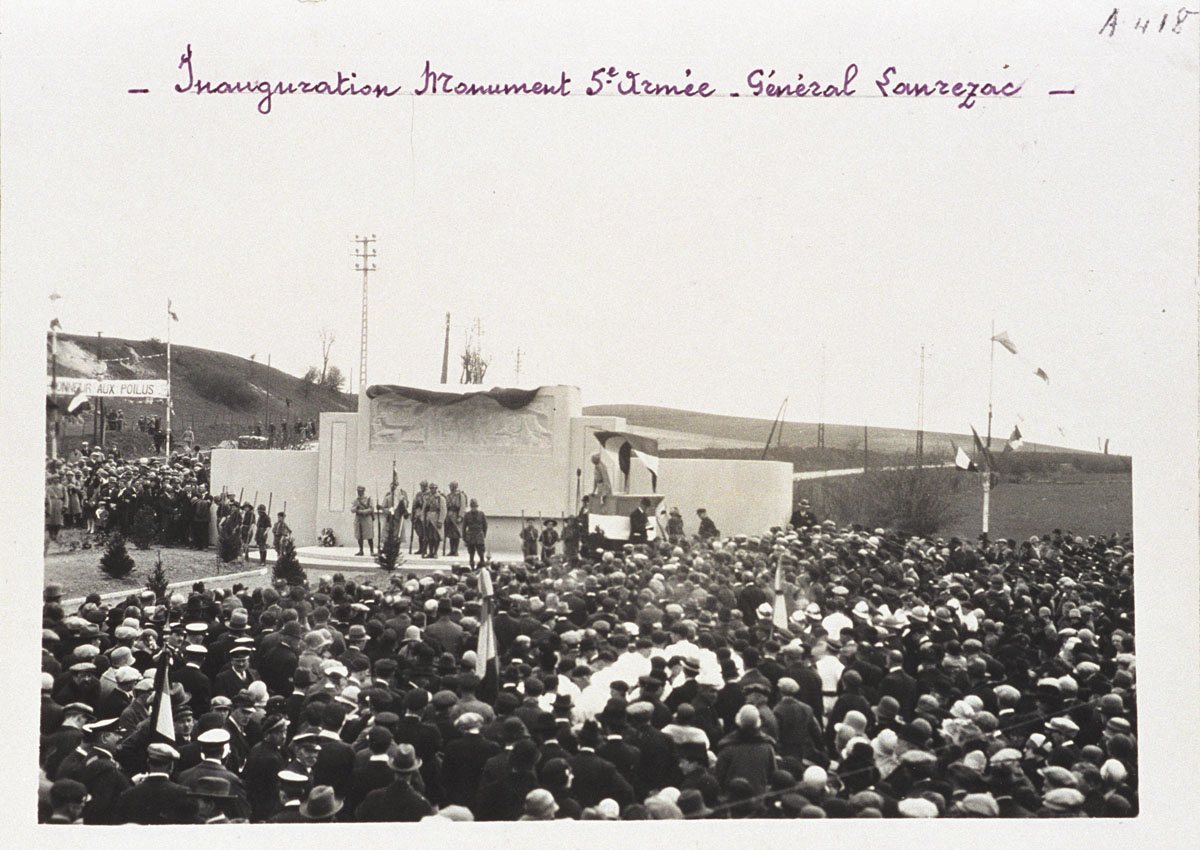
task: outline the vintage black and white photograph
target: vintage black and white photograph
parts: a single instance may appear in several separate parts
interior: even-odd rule
[[[1196,118],[1196,16],[1163,9],[1048,12],[975,4],[961,19],[930,8],[833,10],[806,3],[723,6],[647,10],[643,27],[624,15],[522,2],[459,7],[260,1],[241,8],[93,8],[47,22],[22,2],[5,12],[3,357],[25,421],[4,439],[20,573],[5,609],[23,610],[10,707],[31,719],[11,760],[14,815],[64,841],[50,826],[185,825],[266,824],[566,821],[766,821],[800,819],[1141,819],[1168,779],[1143,752],[1157,699],[1195,720],[1195,648],[1149,638],[1179,628],[1161,602],[1175,598],[1196,622]],[[1168,104],[1163,80],[1192,87]]]

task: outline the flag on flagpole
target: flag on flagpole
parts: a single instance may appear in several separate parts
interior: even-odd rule
[[[155,689],[150,718],[151,742],[162,742],[174,745],[176,741],[168,671],[169,665],[169,651],[163,650],[156,660],[157,667],[155,679]]]
[[[66,413],[71,414],[85,412],[90,409],[90,399],[86,394],[81,392],[74,396],[68,404]]]
[[[1009,336],[1006,331],[1003,331],[992,337],[992,341],[998,343],[1008,350],[1012,354],[1017,354],[1017,349],[1015,344]]]
[[[976,450],[981,455],[988,470],[994,469],[994,467],[990,453],[985,446],[973,426],[971,428]]]
[[[783,586],[782,567],[782,556],[777,559],[777,566],[774,584],[774,599],[772,617],[772,625],[781,631],[786,631],[788,626],[788,617]]]
[[[1016,425],[1006,444],[1006,451],[1014,451],[1020,449],[1023,444],[1023,437],[1018,427]]]
[[[169,298],[168,303],[168,314],[171,320],[175,321],[179,321],[177,314],[173,311],[172,304],[171,300]]]
[[[50,325],[51,330],[62,330],[62,326],[58,318],[52,318]]]
[[[1035,376],[1041,379],[1048,385],[1049,383],[1049,378],[1047,374],[1044,370],[1039,367],[1034,372]]]
[[[494,592],[489,571],[486,566],[480,568],[479,585],[482,598],[480,616],[480,627],[477,641],[475,671],[480,680],[478,697],[485,702],[492,702],[498,693],[499,681],[499,659],[498,646],[492,618],[492,609],[494,601]]]
[[[955,452],[955,467],[962,471],[976,471],[979,469],[964,449],[951,441],[951,445]]]

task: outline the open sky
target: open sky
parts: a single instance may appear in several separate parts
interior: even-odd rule
[[[1163,119],[1160,69],[1196,61],[1185,40],[1133,43],[1122,32],[1104,41],[1088,19],[1044,9],[1037,28],[1022,11],[972,3],[951,17],[937,9],[871,12],[870,36],[857,16],[766,4],[759,15],[679,3],[658,10],[678,28],[644,27],[637,17],[534,3],[410,10],[330,0],[272,16],[273,3],[247,3],[241,16],[204,2],[110,19],[87,13],[36,20],[41,38],[9,44],[5,70],[5,281],[37,291],[44,322],[57,315],[68,332],[140,338],[165,336],[168,297],[180,318],[173,340],[261,358],[298,375],[319,358],[319,329],[336,333],[333,362],[357,377],[361,276],[355,273],[353,236],[375,234],[378,270],[371,280],[369,381],[430,384],[439,378],[445,312],[452,313],[452,358],[478,317],[492,363],[486,383],[515,384],[516,349],[522,350],[521,385],[561,382],[581,386],[585,403],[632,402],[771,418],[786,395],[791,418],[910,427],[916,424],[920,345],[927,345],[925,424],[939,431],[986,427],[990,329],[1009,332],[1020,356],[995,349],[995,432],[1004,437],[1018,421],[1027,439],[1091,449],[1108,436],[1114,452],[1132,450],[1131,403],[1161,369],[1155,339],[1176,290],[1191,291],[1196,267],[1171,247],[1195,220],[1194,174],[1176,171],[1180,157],[1194,157],[1195,102]],[[354,71],[359,82],[404,86],[396,97],[275,96],[268,116],[255,110],[260,96],[176,93],[188,80],[178,61],[190,43],[194,76],[209,80],[316,80]],[[572,78],[573,97],[413,97],[425,63],[478,82]],[[701,100],[582,95],[593,69],[610,64],[665,80],[706,79],[723,95]],[[1016,82],[1021,96],[958,109],[956,98],[884,99],[873,81],[894,64],[893,79]],[[754,68],[777,69],[776,79],[841,83],[850,62],[859,66],[852,98],[751,98],[745,75]],[[9,29],[34,25],[17,12]],[[979,47],[984,33],[1004,47]]]

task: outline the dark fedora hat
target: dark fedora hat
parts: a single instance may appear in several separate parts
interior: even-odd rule
[[[322,820],[333,816],[343,808],[344,801],[335,796],[333,788],[327,785],[320,785],[313,788],[304,803],[300,806],[299,813],[302,817],[311,820]]]

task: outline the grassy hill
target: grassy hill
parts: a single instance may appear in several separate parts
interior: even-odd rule
[[[177,439],[190,426],[200,444],[206,446],[252,431],[256,423],[289,423],[318,418],[322,411],[355,411],[358,399],[353,395],[316,387],[293,375],[239,356],[191,346],[172,345],[172,428]],[[133,340],[59,334],[58,375],[65,377],[97,377],[103,357],[105,379],[166,379],[165,343],[157,340]],[[110,435],[123,450],[144,453],[150,445],[150,438],[136,429],[139,415],[165,417],[164,403],[106,399],[105,408],[123,410],[126,425],[123,433]],[[85,414],[74,421],[64,421],[64,443],[68,448],[92,436],[92,414]],[[47,375],[50,370],[49,349],[47,345]]]
[[[641,433],[658,438],[662,456],[729,458],[760,458],[772,425],[772,420],[712,414],[646,405],[597,405],[583,408],[586,415],[619,416]],[[767,458],[794,462],[797,471],[862,466],[864,454],[864,426],[826,423],[824,449],[817,449],[817,423],[785,421],[774,437]],[[993,435],[993,450],[998,461],[1016,465],[1069,463],[1099,471],[1121,471],[1129,469],[1129,458],[1026,442],[1020,452],[1001,457],[1005,437]],[[915,451],[915,430],[872,426],[866,429],[866,446],[871,464],[898,462]],[[928,462],[953,460],[952,442],[972,453],[973,435],[926,431],[924,435],[924,455]]]

